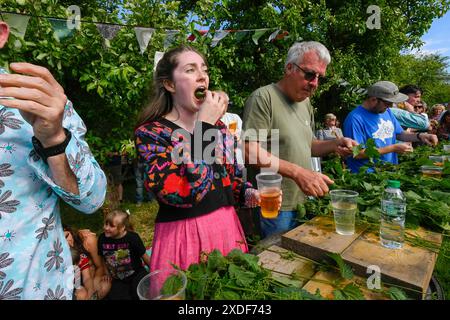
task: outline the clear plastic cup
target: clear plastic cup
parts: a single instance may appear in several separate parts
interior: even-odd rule
[[[330,191],[332,205],[334,216],[335,227],[338,234],[345,235],[353,235],[355,231],[355,217],[357,210],[357,200],[359,193],[355,191],[349,190],[344,190],[340,189]]]
[[[148,274],[142,278],[137,287],[137,293],[141,301],[142,300],[185,300],[185,291],[187,283],[187,279],[184,272],[176,269],[165,269],[163,270],[156,270]]]
[[[257,184],[260,195],[261,201],[261,215],[265,218],[270,219],[274,219],[278,217],[279,212],[278,208],[279,202],[278,200],[281,192],[281,185],[282,177],[280,174],[269,172],[264,172],[256,175]]]
[[[421,168],[422,176],[425,177],[441,178],[443,169],[443,167],[438,166],[434,166],[424,165],[419,168]]]

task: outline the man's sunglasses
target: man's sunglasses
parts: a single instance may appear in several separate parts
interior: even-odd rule
[[[319,74],[315,72],[311,71],[307,71],[302,68],[298,65],[296,63],[292,62],[293,66],[294,65],[304,73],[304,76],[305,80],[310,81],[312,81],[316,79],[317,78],[319,82],[324,82],[322,81],[326,80],[326,77],[322,76]]]

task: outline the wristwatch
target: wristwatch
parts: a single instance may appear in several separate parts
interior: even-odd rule
[[[47,164],[47,159],[50,157],[60,154],[64,153],[67,146],[71,139],[71,133],[68,129],[64,128],[65,133],[66,137],[64,141],[61,143],[57,145],[45,148],[43,146],[41,142],[34,136],[32,138],[32,142],[34,149],[38,155],[42,158],[45,163]]]

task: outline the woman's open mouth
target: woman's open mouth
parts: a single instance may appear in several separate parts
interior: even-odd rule
[[[205,99],[206,93],[206,87],[202,86],[200,87],[199,87],[194,91],[194,95],[199,101],[203,101]]]

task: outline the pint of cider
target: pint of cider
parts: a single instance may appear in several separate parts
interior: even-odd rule
[[[263,218],[272,219],[276,219],[279,213],[278,208],[278,199],[280,195],[281,187],[282,176],[276,173],[268,172],[264,172],[256,175],[257,184],[261,199],[261,214]]]
[[[261,214],[264,218],[271,219],[277,218],[279,212],[278,209],[278,199],[280,195],[280,189],[272,189],[274,190],[267,189],[260,193],[261,201]]]
[[[230,122],[228,127],[229,131],[233,134],[235,134],[237,129],[237,121],[234,121]]]

